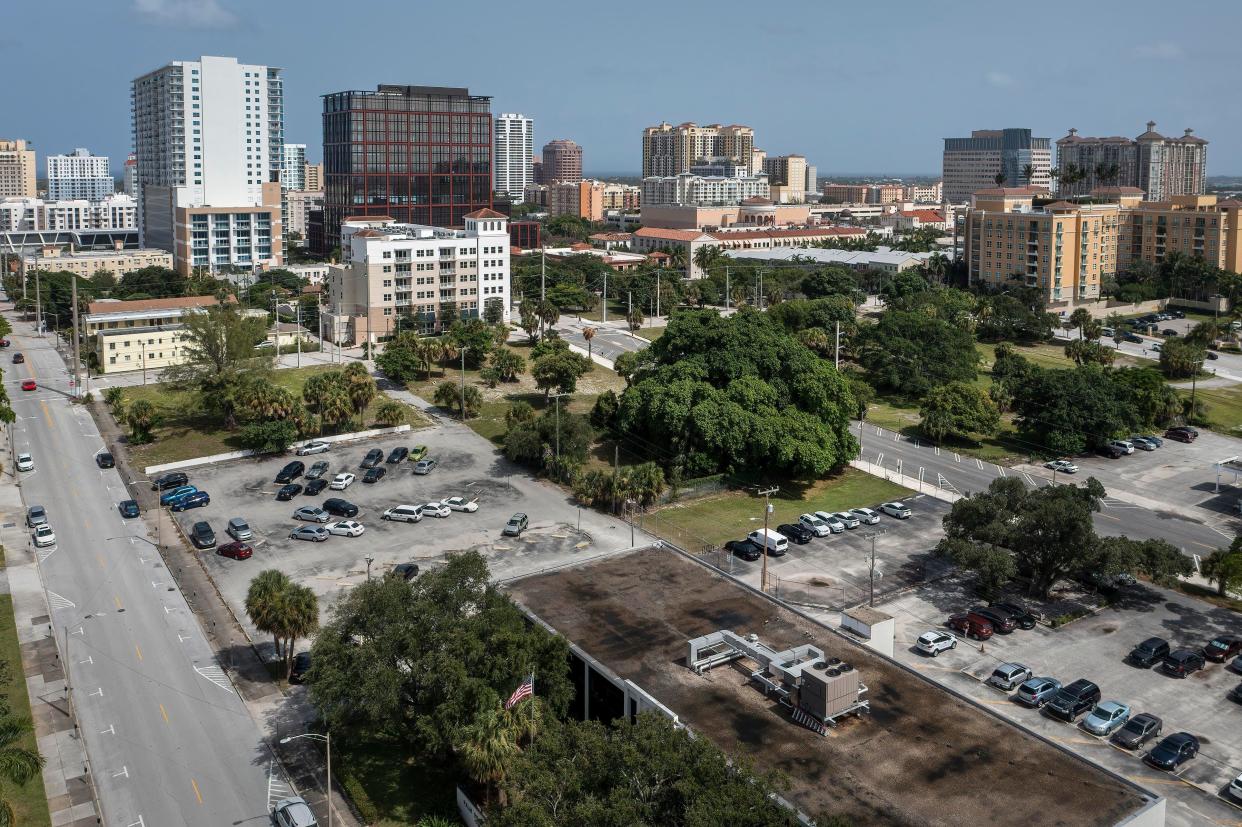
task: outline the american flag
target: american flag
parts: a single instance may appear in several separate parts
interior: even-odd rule
[[[523,699],[533,695],[534,689],[534,676],[532,672],[516,689],[506,701],[505,706],[506,710],[511,708]]]

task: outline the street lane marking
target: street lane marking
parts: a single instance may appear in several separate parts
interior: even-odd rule
[[[53,422],[46,401],[40,399],[40,405],[49,429],[54,429]]]
[[[100,731],[100,734],[115,734],[114,725],[110,725],[108,729]]]
[[[159,706],[163,719],[165,723],[169,723],[169,717],[162,703],[160,703]]]
[[[210,682],[231,693],[234,691],[226,674],[222,668],[218,666],[212,666],[202,667],[194,666],[195,671]]]
[[[123,766],[121,771],[113,774],[113,778],[123,777],[128,778],[129,776],[128,771],[126,766]]]
[[[139,662],[143,661],[143,656],[140,647],[135,643],[135,648]]]
[[[1022,475],[1027,483],[1032,486],[1036,486],[1034,479],[1032,479],[1030,475],[1022,471]]]
[[[978,469],[982,470],[983,469],[983,465],[982,461],[978,458],[976,458],[976,462]]]
[[[201,805],[203,804],[203,799],[200,791],[195,780],[192,777],[191,781],[196,797],[198,804]]]
[[[998,465],[995,465],[1000,476],[1006,478],[1007,474],[1004,468]]]
[[[114,596],[114,601],[118,610],[122,610],[123,608],[122,604],[118,596]]]
[[[954,453],[954,458],[956,462],[960,463],[961,461],[961,457],[959,453],[955,452]]]
[[[1116,521],[1121,521],[1121,518],[1112,515],[1100,513],[1098,516]]]
[[[49,602],[53,609],[75,608],[76,604],[64,597],[50,590],[47,593],[49,597]]]
[[[103,691],[101,687],[93,692],[89,693],[90,696],[96,696],[103,697]]]

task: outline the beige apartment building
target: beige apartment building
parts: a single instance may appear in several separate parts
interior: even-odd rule
[[[308,216],[311,211],[322,209],[324,204],[324,191],[302,191],[292,190],[284,193],[287,210],[287,222],[283,228],[286,234],[297,233],[301,241],[297,246],[305,246],[308,232]]]
[[[184,206],[171,203],[161,204],[174,215],[173,236],[173,252],[177,271],[188,276],[198,267],[207,272],[223,266],[265,269],[282,266],[284,260],[281,188],[277,181],[261,184],[262,204],[232,207]],[[144,201],[149,212],[157,199],[149,196]]]
[[[106,300],[91,302],[81,320],[83,338],[87,348],[93,349],[97,356],[99,372],[105,374],[141,370],[155,370],[180,363],[183,358],[182,344],[185,314],[218,304],[213,296],[128,301]]]
[[[314,192],[318,191],[322,193],[323,187],[324,166],[323,163],[306,163],[304,166],[304,174],[306,191]]]
[[[553,216],[562,215],[572,215],[594,222],[603,221],[605,182],[593,180],[584,180],[573,183],[552,183],[547,185],[547,205],[549,214]]]
[[[123,249],[118,241],[116,249],[100,251],[75,251],[52,247],[42,248],[37,256],[30,255],[23,258],[22,265],[26,273],[37,269],[54,272],[65,271],[84,278],[91,278],[101,271],[108,271],[118,278],[130,272],[154,266],[172,269],[173,263],[172,254],[166,251],[151,249]]]
[[[1140,261],[1158,262],[1171,252],[1201,258],[1211,265],[1237,273],[1242,271],[1242,202],[1231,199],[1219,200],[1213,195],[1180,195],[1163,202],[1142,201],[1142,191],[1136,188],[1116,188],[1124,191],[1116,194],[1123,210],[1118,253],[1118,266],[1122,271]],[[1096,196],[1114,191],[1097,189]]]
[[[689,121],[675,126],[663,122],[657,126],[645,128],[643,132],[642,156],[643,160],[642,177],[673,176],[690,172],[690,166],[701,159],[727,158],[747,165],[755,161],[754,130],[749,126],[712,124],[701,126]]]
[[[0,139],[0,197],[36,197],[36,152],[23,139]]]

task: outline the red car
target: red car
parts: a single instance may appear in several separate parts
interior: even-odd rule
[[[1203,650],[1205,657],[1209,660],[1220,663],[1242,652],[1242,639],[1225,636],[1220,636],[1212,640]]]
[[[37,389],[37,382],[33,379],[27,379],[22,381],[21,386],[22,391],[33,391]]]
[[[237,560],[243,560],[251,558],[253,553],[253,548],[246,543],[240,541],[236,541],[218,547],[217,550],[218,555]]]
[[[1170,429],[1165,432],[1164,438],[1185,443],[1192,443],[1198,434],[1179,429]]]
[[[971,613],[961,613],[953,615],[946,621],[946,625],[967,637],[972,637],[978,640],[987,640],[993,636],[994,630],[992,623],[986,619],[980,618]]]
[[[4,338],[0,338],[0,348],[6,348],[10,346],[11,342],[7,337],[2,337]]]

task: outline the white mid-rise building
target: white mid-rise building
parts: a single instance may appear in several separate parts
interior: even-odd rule
[[[78,200],[47,201],[36,198],[11,198],[0,201],[0,232],[114,229],[131,229],[137,227],[137,208],[135,200],[124,194],[115,194],[96,201]]]
[[[533,170],[533,119],[517,112],[497,115],[494,122],[494,191],[516,201],[522,201],[526,186],[534,183]]]
[[[112,194],[116,187],[110,171],[109,157],[92,155],[88,149],[78,148],[68,155],[50,155],[46,158],[48,183],[47,200],[77,200],[98,201]]]
[[[177,269],[186,275],[196,268],[238,267],[250,269],[278,265],[282,262],[280,186],[284,143],[283,86],[280,68],[238,63],[235,58],[205,56],[196,61],[176,61],[135,79],[132,86],[134,147],[136,156],[140,228],[144,245],[172,250]],[[225,232],[221,232],[221,216],[230,217]]]
[[[281,183],[284,190],[297,191],[306,191],[306,153],[307,145],[285,143],[283,147],[283,154],[281,176]]]
[[[327,308],[324,313],[325,332],[335,341],[355,345],[380,339],[408,329],[426,333],[447,329],[457,318],[480,318],[489,303],[499,303],[505,323],[510,320],[510,277],[508,217],[489,208],[464,215],[464,230],[398,223],[388,219],[351,219],[341,226],[342,265],[330,267],[325,286]]]
[[[754,176],[740,177],[706,176],[684,174],[673,176],[644,178],[642,184],[641,203],[647,205],[666,204],[717,205],[737,204],[747,198],[757,197],[766,198],[770,195],[768,175],[762,173]]]

